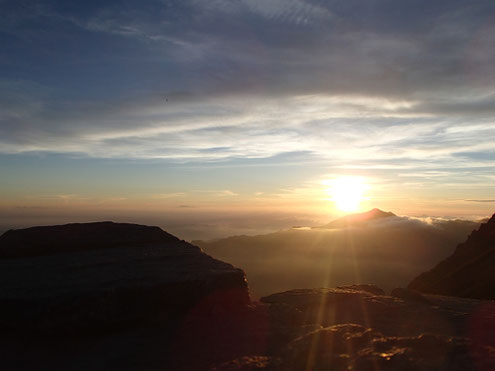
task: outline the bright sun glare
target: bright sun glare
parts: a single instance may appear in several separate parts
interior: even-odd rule
[[[352,212],[358,210],[362,201],[363,201],[365,191],[368,187],[365,183],[363,177],[351,176],[343,176],[330,181],[331,186],[328,190],[332,200],[338,209],[345,212]]]

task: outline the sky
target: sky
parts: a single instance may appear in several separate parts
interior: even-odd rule
[[[37,224],[108,219],[157,224],[186,238],[225,236],[230,233],[272,230],[296,223],[305,224],[323,222],[341,214],[328,192],[331,181],[343,177],[358,177],[366,187],[360,209],[376,207],[402,215],[474,218],[492,215],[495,207],[495,1],[409,0],[246,0],[52,1],[0,0],[0,175],[0,229]]]

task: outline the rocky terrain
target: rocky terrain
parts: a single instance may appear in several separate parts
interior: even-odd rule
[[[372,285],[355,285],[326,288],[292,290],[263,297],[259,303],[250,300],[244,271],[210,257],[197,248],[166,233],[159,228],[107,222],[36,228],[6,232],[0,239],[0,357],[3,369],[14,370],[330,370],[338,371],[397,370],[495,370],[495,303],[491,301],[423,294],[409,289],[397,288],[388,295],[379,287]]]
[[[267,352],[263,355],[245,356],[217,366],[216,370],[332,370],[336,371],[399,370],[495,370],[495,304],[491,302],[441,296],[425,295],[405,289],[396,289],[389,297],[373,285],[356,285],[331,289],[316,289],[294,290],[265,297],[261,300],[268,312],[270,330]]]
[[[478,230],[473,231],[465,242],[457,246],[455,252],[450,256],[441,262],[431,270],[420,275],[409,284],[409,288],[417,290],[422,292],[482,299],[495,299],[495,276],[494,272],[495,262],[495,215],[490,219],[481,225]]]

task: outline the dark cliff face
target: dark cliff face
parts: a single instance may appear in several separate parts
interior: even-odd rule
[[[483,299],[495,299],[495,275],[493,274],[495,265],[495,215],[485,223],[481,225],[479,229],[472,232],[464,243],[458,245],[453,255],[452,255],[441,262],[431,270],[420,275],[410,283],[409,288],[427,293]]]

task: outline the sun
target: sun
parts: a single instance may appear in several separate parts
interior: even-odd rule
[[[356,176],[343,176],[330,181],[331,187],[327,190],[331,197],[331,199],[339,210],[346,212],[351,212],[359,210],[361,202],[364,200],[364,193],[368,187],[363,178]]]

